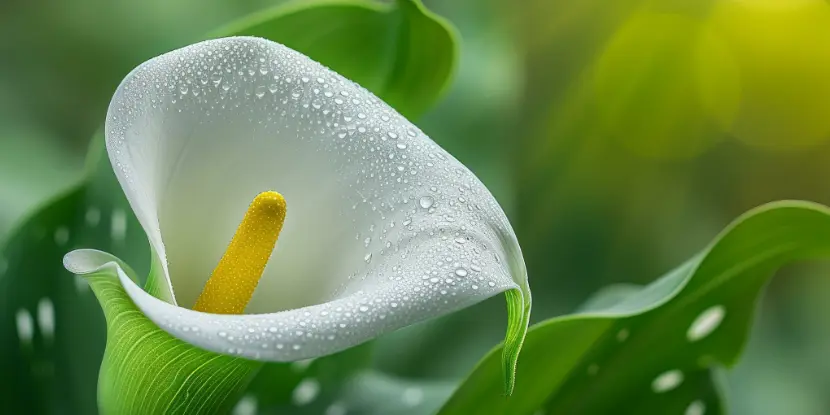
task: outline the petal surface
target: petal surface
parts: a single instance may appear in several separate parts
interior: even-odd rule
[[[64,258],[65,268],[78,275],[86,275],[107,270],[119,279],[128,295],[149,318],[167,332],[194,345],[213,352],[240,356],[257,360],[292,361],[328,355],[358,344],[384,333],[442,313],[446,310],[466,306],[482,299],[477,296],[458,296],[437,307],[433,296],[408,285],[389,283],[326,303],[277,313],[236,315],[203,313],[170,304],[148,294],[131,279],[123,263],[112,255],[94,250],[75,250]],[[482,294],[486,297],[504,290],[501,286],[481,287]]]
[[[107,146],[112,165],[162,265],[163,280],[175,295],[175,305],[151,297],[127,278],[121,278],[129,294],[146,315],[170,333],[209,350],[271,360],[293,360],[335,352],[391,330],[456,310],[508,289],[518,288],[529,302],[526,271],[513,230],[495,199],[471,172],[409,122],[369,92],[301,54],[276,43],[257,38],[238,37],[206,41],[162,55],[139,66],[122,83],[111,102],[106,124]],[[252,315],[216,316],[175,306],[191,307],[224,251],[252,198],[266,189],[281,192],[289,204],[287,218],[274,253],[246,311]]]

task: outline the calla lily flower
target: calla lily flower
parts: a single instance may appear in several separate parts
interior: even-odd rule
[[[209,351],[265,361],[291,361],[328,355],[369,340],[378,335],[463,308],[502,292],[512,292],[513,342],[518,348],[527,325],[530,297],[525,267],[514,232],[498,203],[477,177],[402,116],[366,90],[299,53],[274,42],[258,38],[238,37],[205,41],[153,58],[133,70],[119,86],[110,105],[105,126],[107,152],[121,185],[152,247],[154,265],[145,288],[138,286],[119,259],[99,251],[79,250],[67,254],[64,265],[79,276],[108,267],[115,268],[129,297],[148,318],[172,336]]]

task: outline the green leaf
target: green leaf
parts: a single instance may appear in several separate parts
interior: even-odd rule
[[[144,264],[149,258],[147,241],[137,224],[120,192],[102,197],[93,186],[79,185],[45,205],[14,231],[0,251],[0,356],[0,371],[5,374],[0,381],[0,400],[6,410],[15,413],[75,413],[94,414],[96,410],[96,386],[99,368],[103,354],[106,331],[100,307],[85,281],[72,275],[63,269],[61,258],[70,250],[77,247],[91,247],[113,252],[131,263]]]
[[[618,286],[605,291],[579,313],[555,318],[532,326],[528,333],[518,368],[518,381],[514,395],[508,398],[501,396],[500,346],[484,358],[441,411],[441,415],[476,413],[500,414],[567,413],[591,414],[628,413],[694,413],[718,414],[726,411],[717,383],[720,365],[731,366],[737,362],[747,339],[755,307],[763,287],[777,269],[791,261],[830,256],[830,208],[812,203],[788,201],[768,204],[744,214],[719,235],[711,245],[681,266],[646,287]]]
[[[217,31],[217,36],[240,35],[257,36],[276,41],[303,53],[371,91],[408,118],[416,118],[428,109],[443,93],[454,71],[458,51],[455,31],[449,23],[427,10],[419,0],[398,0],[388,3],[369,0],[297,0],[251,16]]]

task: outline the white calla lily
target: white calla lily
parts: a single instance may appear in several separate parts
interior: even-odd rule
[[[106,120],[107,151],[118,178],[152,246],[155,257],[154,277],[161,288],[152,296],[123,272],[118,273],[128,295],[146,316],[171,335],[210,351],[261,360],[288,361],[327,355],[361,343],[384,333],[465,307],[507,290],[519,295],[520,307],[511,306],[526,329],[530,298],[524,264],[516,238],[501,208],[480,181],[464,166],[373,94],[303,55],[274,42],[257,38],[238,37],[204,41],[149,60],[130,73],[115,93]],[[287,203],[287,214],[278,242],[244,314],[216,314],[191,310],[252,200],[263,191],[280,191]],[[90,273],[103,266],[120,266],[115,258],[96,251],[82,250],[67,254],[65,266],[77,274]]]

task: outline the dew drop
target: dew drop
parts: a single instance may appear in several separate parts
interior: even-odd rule
[[[419,199],[419,204],[422,208],[427,209],[428,209],[433,206],[434,202],[434,199],[430,196],[424,196]]]

